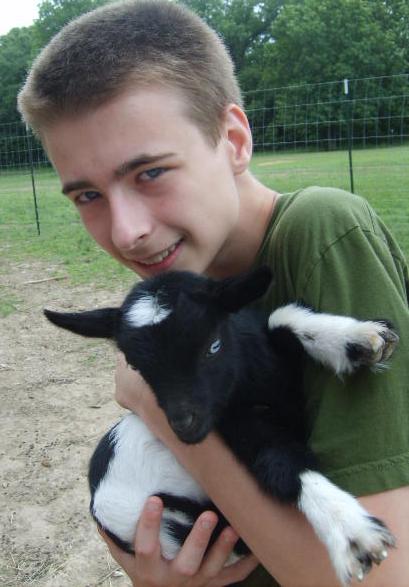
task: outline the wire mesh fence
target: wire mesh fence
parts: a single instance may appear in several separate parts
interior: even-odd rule
[[[26,171],[33,164],[34,168],[51,166],[48,159],[40,143],[26,127],[23,123],[17,122],[0,124],[0,175],[6,172],[19,171]]]
[[[245,96],[246,108],[253,134],[255,155],[252,169],[265,183],[283,192],[312,184],[332,185],[358,191],[367,197],[378,190],[386,191],[383,183],[377,179],[380,173],[389,183],[394,194],[407,195],[409,171],[409,73],[399,75],[335,81],[315,84],[304,84],[247,92]],[[46,205],[49,194],[59,192],[58,181],[38,140],[20,123],[0,124],[0,227],[23,223],[34,227],[57,222],[56,214],[51,214]],[[26,210],[24,215],[13,215],[13,209],[5,210],[6,196],[14,194],[13,207],[17,204]],[[363,156],[366,152],[372,153],[371,157]],[[67,222],[64,215],[60,221]],[[37,192],[40,212],[37,206]],[[391,147],[397,149],[392,154]]]
[[[348,143],[348,129],[350,129],[353,148],[404,144],[409,139],[409,74],[334,81],[315,84],[306,84],[254,91],[246,93],[247,113],[251,123],[256,151],[277,150],[333,150],[346,148]]]

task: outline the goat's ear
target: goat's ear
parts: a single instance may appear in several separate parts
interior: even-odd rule
[[[60,327],[83,336],[99,338],[113,338],[116,330],[116,326],[118,319],[119,309],[115,308],[107,308],[76,313],[61,313],[48,310],[43,311],[48,320]]]
[[[268,266],[262,266],[247,273],[236,276],[231,278],[227,278],[217,283],[215,290],[215,296],[219,305],[229,312],[235,312],[258,299],[266,292],[272,281],[272,272]]]

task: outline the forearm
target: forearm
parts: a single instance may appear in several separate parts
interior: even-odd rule
[[[302,514],[293,507],[282,505],[272,500],[260,491],[256,483],[217,435],[211,434],[199,445],[185,445],[178,440],[169,427],[163,413],[155,407],[154,398],[144,403],[141,414],[156,435],[157,434],[202,486],[257,557],[270,573],[285,587],[334,587],[339,585],[325,549]],[[366,578],[364,583],[369,587],[380,587],[404,585],[408,575],[407,563],[396,563],[397,553],[392,553],[388,560]],[[371,510],[376,516],[385,513]],[[376,500],[372,505],[376,507]]]
[[[179,446],[177,441],[170,446],[171,449],[202,486],[267,570],[282,585],[312,586],[317,587],[321,585],[314,576],[311,583],[306,582],[305,568],[312,563],[310,556],[314,556],[313,568],[321,567],[317,577],[321,578],[325,572],[326,579],[322,584],[326,587],[337,584],[323,547],[317,542],[315,552],[307,554],[303,546],[306,542],[316,541],[312,530],[301,515],[294,507],[279,505],[262,493],[253,479],[241,465],[237,462],[232,454],[215,434],[211,434],[200,446],[188,448]]]
[[[163,423],[160,427],[160,436],[177,458],[196,479],[219,508],[239,534],[272,576],[283,585],[302,587],[309,585],[314,587],[338,585],[324,548],[315,538],[312,530],[303,517],[294,507],[277,505],[261,492],[253,479],[237,461],[231,452],[215,434],[211,434],[199,445],[188,446],[181,443]],[[310,565],[317,572],[311,577],[311,581],[307,583],[305,569]],[[315,542],[314,552],[303,546]],[[320,580],[324,576],[325,580],[319,583],[316,578]]]

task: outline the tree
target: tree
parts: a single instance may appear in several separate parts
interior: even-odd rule
[[[17,111],[16,104],[16,96],[25,78],[30,58],[32,43],[33,31],[33,27],[25,27],[23,28],[14,28],[7,34],[0,37],[0,69],[1,91],[0,123],[19,121],[20,117]]]
[[[264,45],[262,82],[265,88],[283,88],[272,92],[250,92],[247,102],[253,112],[253,126],[256,143],[267,145],[272,142],[285,145],[290,142],[309,143],[305,133],[313,133],[312,143],[323,142],[327,148],[338,148],[346,118],[354,117],[354,134],[374,140],[391,132],[391,120],[398,125],[402,109],[402,95],[407,89],[405,76],[388,77],[408,70],[409,5],[406,0],[286,0],[271,26],[272,42]],[[323,83],[316,87],[310,84],[347,79],[372,77],[377,79],[357,80],[350,84],[350,103],[345,99],[342,83]],[[367,101],[368,96],[378,97]],[[256,81],[254,89],[260,88]],[[286,89],[282,86],[295,86]]]
[[[86,12],[90,11],[97,7],[107,3],[108,0],[42,0],[38,6],[39,16],[35,23],[35,43],[38,50],[42,47],[66,24],[71,20]]]
[[[278,14],[284,0],[267,0],[263,1],[255,0],[184,0],[184,3],[201,16],[213,28],[220,34],[231,54],[239,77],[242,84],[248,75],[248,70],[254,67],[258,67],[263,60],[264,45],[272,42],[271,26]]]
[[[404,54],[404,37],[401,33],[401,19],[408,18],[407,3],[395,0],[288,0],[272,26],[272,33],[275,41],[274,50],[271,54],[271,66],[280,85],[303,82],[316,82],[347,78],[389,75],[402,72],[409,66]]]
[[[409,71],[409,3],[405,0],[384,0],[380,4],[381,15],[385,14],[385,26],[390,27],[395,38],[397,46],[401,52],[405,66],[405,70]]]
[[[107,2],[107,0],[43,0],[39,6],[39,17],[31,27],[15,28],[5,35],[0,37],[0,78],[1,90],[0,113],[0,123],[20,122],[20,117],[16,107],[17,94],[23,83],[32,60],[41,48],[70,20]],[[15,137],[2,137],[0,142],[8,144],[0,149],[1,153],[7,153],[8,161],[15,156],[20,157],[26,150],[25,137],[18,132]]]
[[[269,73],[266,67],[266,58],[270,53],[273,43],[272,26],[282,8],[284,0],[183,0],[183,2],[202,17],[221,37],[228,48],[233,60],[240,85],[244,95],[245,104],[249,112],[253,129],[253,135],[257,143],[260,131],[273,117],[273,104],[266,104],[265,96],[253,92],[269,85]]]

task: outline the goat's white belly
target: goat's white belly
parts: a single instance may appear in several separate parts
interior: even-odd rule
[[[152,434],[141,420],[135,414],[127,414],[113,430],[114,453],[105,476],[101,481],[94,495],[93,513],[101,525],[126,542],[133,543],[136,525],[148,496],[164,493],[192,499],[201,502],[206,499],[206,495],[200,487],[181,466],[170,451],[156,438]],[[180,547],[172,541],[172,537],[162,527],[161,532],[162,555],[168,558],[173,558]],[[167,511],[164,516],[165,519],[173,518],[179,522],[188,523],[181,513]]]

